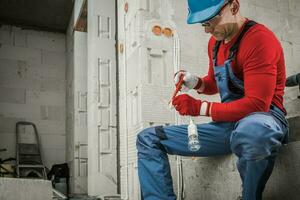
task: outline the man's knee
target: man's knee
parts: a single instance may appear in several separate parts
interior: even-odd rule
[[[137,138],[136,143],[137,146],[144,145],[149,146],[151,144],[154,137],[152,136],[154,136],[153,132],[154,132],[152,127],[144,129],[137,134]]]
[[[160,149],[161,143],[160,145],[160,140],[165,138],[166,137],[162,126],[157,126],[159,127],[150,127],[143,130],[139,133],[138,132],[136,143],[138,152],[141,153],[152,152],[152,153]]]
[[[253,114],[246,117],[240,120],[236,125],[231,137],[231,148],[234,153],[240,157],[243,157],[248,160],[256,160],[263,159],[273,154],[277,153],[281,145],[280,141],[283,135],[283,134],[279,126],[272,117],[272,116],[261,113],[256,113],[258,114]]]

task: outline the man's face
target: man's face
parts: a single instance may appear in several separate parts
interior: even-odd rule
[[[216,40],[220,41],[224,40],[229,36],[230,36],[232,28],[232,23],[228,23],[228,22],[232,16],[230,9],[230,4],[225,4],[221,10],[220,10],[219,14],[210,20],[202,24],[206,33],[210,33]]]

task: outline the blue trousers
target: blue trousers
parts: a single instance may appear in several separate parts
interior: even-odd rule
[[[222,155],[233,153],[238,156],[237,167],[241,177],[243,186],[243,200],[260,200],[266,183],[270,176],[274,165],[275,158],[288,131],[288,125],[283,113],[279,109],[275,107],[269,113],[261,112],[253,113],[235,123],[221,123],[213,122],[197,125],[201,148],[196,152],[191,152],[188,148],[187,125],[161,126],[148,128],[140,132],[137,137],[138,161],[138,171],[143,200],[171,200],[176,199],[173,189],[170,167],[167,154],[186,156],[195,156],[204,157]]]

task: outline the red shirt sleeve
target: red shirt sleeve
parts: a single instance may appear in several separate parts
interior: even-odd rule
[[[214,121],[237,121],[242,118],[251,113],[260,111],[264,112],[268,112],[275,91],[277,74],[277,67],[278,63],[283,56],[281,45],[276,38],[271,32],[263,31],[257,31],[248,36],[241,41],[239,49],[238,58],[239,65],[243,67],[243,71],[245,95],[243,98],[227,103],[212,103],[211,116]]]
[[[212,53],[212,48],[214,44],[212,37],[209,41],[208,46],[208,51],[209,63],[209,67],[207,76],[203,77],[202,80],[205,87],[203,92],[200,92],[207,95],[213,95],[217,93],[218,93],[218,89],[216,83],[214,75],[213,65],[211,51]]]

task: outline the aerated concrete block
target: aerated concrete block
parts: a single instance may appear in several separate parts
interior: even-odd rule
[[[287,99],[285,108],[286,108],[288,115],[288,116],[292,117],[297,116],[299,115],[300,101],[300,100],[296,97],[300,95],[300,94],[296,87],[295,90],[292,92],[287,94],[286,96],[289,96],[293,98],[294,99]]]
[[[279,31],[282,29],[282,25],[279,23],[280,21],[281,14],[275,10],[274,10],[271,8],[260,7],[256,7],[257,16],[256,14],[255,19],[255,20],[260,23],[264,24],[277,35],[278,31]]]
[[[21,118],[28,119],[30,118],[35,119],[39,119],[40,117],[40,108],[35,105],[29,105],[28,103],[25,107],[23,104],[3,103],[0,103],[0,115],[3,115],[4,117],[13,118]]]
[[[47,120],[52,120],[57,121],[64,120],[65,118],[65,110],[64,106],[53,106],[41,105],[40,108],[40,119]]]
[[[25,104],[26,102],[26,97],[25,99],[26,94],[26,90],[23,88],[10,88],[0,87],[0,102],[3,103],[8,103]]]
[[[21,179],[9,178],[0,178],[0,200],[52,200],[52,186],[50,181],[46,180]]]
[[[35,123],[39,130],[39,132],[41,135],[44,134],[48,134],[50,133],[60,135],[64,135],[65,133],[65,126],[66,128],[65,122],[64,120],[60,121],[43,120],[37,119],[36,119],[34,123]]]
[[[41,63],[41,50],[33,49],[28,48],[20,47],[5,45],[1,45],[0,48],[0,58],[5,59],[19,60],[23,60],[37,63]]]
[[[235,165],[236,161],[236,157],[233,155],[229,155],[227,156],[223,156],[207,158],[196,158],[195,160],[189,159],[183,159],[183,173],[182,177],[184,181],[184,189],[185,199],[190,200],[203,200],[207,199],[222,200],[226,199],[235,200],[240,196],[241,192],[241,181]]]
[[[13,32],[11,30],[10,26],[7,26],[7,28],[2,28],[5,26],[1,27],[0,28],[0,45],[12,45],[13,43]]]
[[[53,164],[60,164],[65,162],[66,160],[66,149],[64,148],[44,148],[42,149],[43,161],[45,166],[50,169]]]
[[[35,32],[34,34],[30,34],[30,32],[28,32],[27,39],[27,43],[29,48],[35,49],[39,49],[51,51],[60,52],[62,53],[66,51],[65,42],[65,36],[64,34],[60,34],[43,32]]]
[[[39,137],[41,142],[41,146],[42,144],[43,148],[46,148],[63,149],[65,146],[66,140],[66,136],[64,135],[59,135],[53,134],[49,133],[51,134],[44,134]]]
[[[53,92],[45,91],[45,92],[37,90],[26,90],[26,103],[30,104],[43,105],[62,106],[66,105],[65,104],[65,93],[63,92]]]
[[[23,29],[17,27],[13,27],[14,36],[13,41],[13,46],[22,47],[27,47],[27,37],[26,32],[22,30]]]
[[[296,0],[291,0],[287,1],[289,2],[289,13],[293,15],[293,16],[300,17],[300,2]]]
[[[299,154],[300,146],[300,141],[296,142],[293,142],[282,148],[280,154],[277,159],[274,170],[266,187],[263,197],[264,200],[281,200],[285,199],[290,200],[298,200],[300,197],[300,192],[299,188],[300,184],[300,175],[299,171],[300,165],[300,158]]]
[[[289,134],[290,136],[289,141],[292,142],[296,142],[300,141],[300,116],[295,116],[297,117],[292,117],[288,119],[290,129],[289,130]]]
[[[0,133],[9,133],[14,134],[15,132],[15,127],[17,122],[19,121],[23,121],[25,119],[19,118],[13,118],[5,117],[0,115]]]
[[[50,65],[54,65],[65,66],[66,64],[66,56],[65,52],[59,52],[53,51],[41,50],[42,54],[42,64]]]

